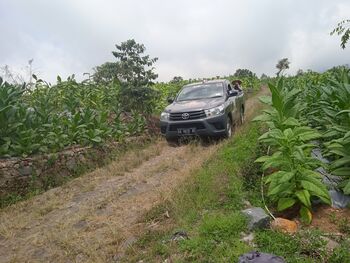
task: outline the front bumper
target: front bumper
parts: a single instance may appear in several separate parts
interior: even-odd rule
[[[188,135],[209,136],[221,136],[225,134],[225,129],[227,118],[227,114],[222,114],[222,115],[200,119],[193,120],[175,121],[160,121],[160,126],[162,135],[169,139],[178,137],[183,135],[179,134],[178,129],[195,129],[195,132]]]

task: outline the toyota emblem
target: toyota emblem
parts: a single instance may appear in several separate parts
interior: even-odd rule
[[[190,116],[189,113],[183,113],[182,115],[182,119],[186,120],[189,119]]]

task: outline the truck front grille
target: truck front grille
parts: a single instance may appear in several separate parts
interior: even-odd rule
[[[205,118],[206,116],[204,110],[200,110],[202,111],[183,112],[179,113],[170,113],[170,120],[173,121],[178,121],[191,120]],[[185,117],[184,119],[183,114],[187,114],[185,113],[189,114],[187,116],[188,118]]]

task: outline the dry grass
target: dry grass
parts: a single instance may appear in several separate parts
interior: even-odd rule
[[[176,147],[168,147],[164,141],[157,141],[143,150],[135,149],[127,152],[117,161],[113,161],[108,165],[71,181],[61,187],[53,189],[31,199],[16,204],[0,211],[0,258],[2,262],[102,262],[111,261],[113,256],[117,255],[122,256],[125,249],[139,236],[148,229],[154,229],[158,227],[157,219],[146,223],[140,222],[140,218],[153,207],[168,200],[181,183],[198,169],[215,153],[222,142],[205,146],[195,142]],[[252,98],[247,103],[247,118],[251,117],[251,108],[255,108],[256,99]]]

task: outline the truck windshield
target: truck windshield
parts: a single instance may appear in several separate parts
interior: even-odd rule
[[[177,98],[177,101],[195,100],[211,98],[221,97],[224,95],[223,88],[223,84],[221,83],[209,83],[205,84],[199,84],[194,86],[184,87],[179,94]]]

